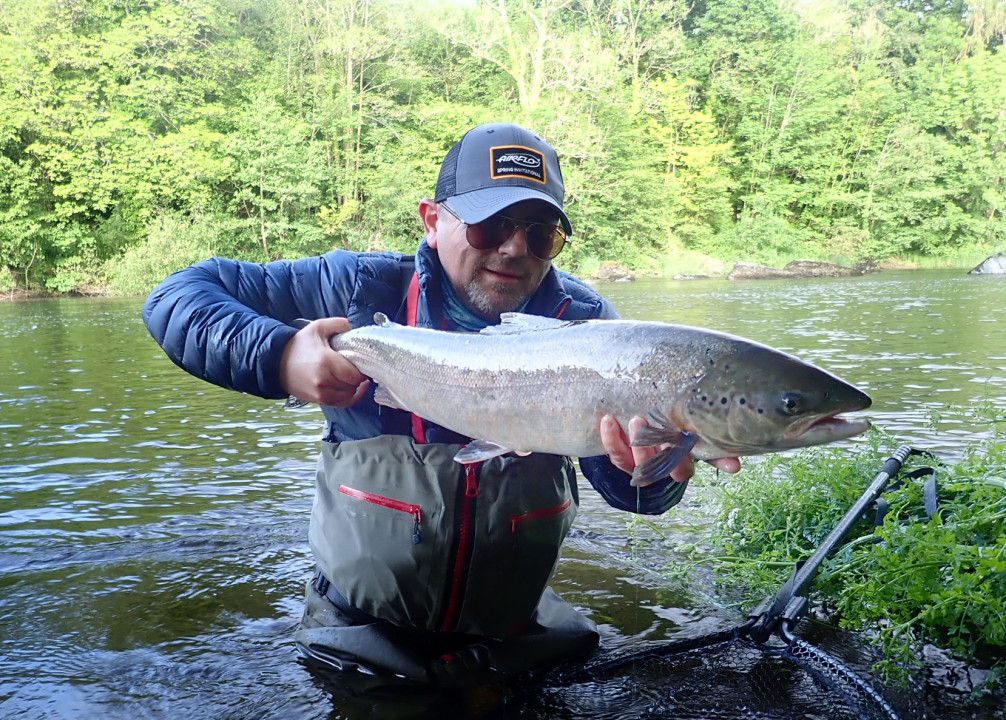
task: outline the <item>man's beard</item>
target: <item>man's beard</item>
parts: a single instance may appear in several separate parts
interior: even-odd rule
[[[518,309],[525,303],[529,296],[525,294],[507,296],[505,286],[496,286],[501,291],[491,296],[482,288],[477,279],[472,279],[466,287],[467,302],[473,312],[484,320],[498,323],[501,313],[514,311]]]

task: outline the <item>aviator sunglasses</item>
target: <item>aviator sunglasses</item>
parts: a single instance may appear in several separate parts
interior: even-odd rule
[[[539,260],[551,260],[558,256],[568,240],[565,231],[560,226],[547,223],[519,221],[502,215],[494,215],[478,223],[472,224],[465,223],[445,202],[439,204],[466,227],[466,238],[469,245],[476,250],[491,250],[500,246],[512,237],[518,228],[524,227],[528,250]]]

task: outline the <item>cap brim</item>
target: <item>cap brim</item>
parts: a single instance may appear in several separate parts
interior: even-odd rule
[[[463,221],[468,224],[476,224],[518,202],[529,200],[540,200],[552,206],[559,214],[561,223],[567,235],[572,235],[571,223],[564,211],[548,193],[523,187],[499,187],[480,189],[447,198],[447,202]]]

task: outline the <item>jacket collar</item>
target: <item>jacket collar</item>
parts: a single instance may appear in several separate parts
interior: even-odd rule
[[[441,280],[443,276],[443,270],[436,252],[428,246],[424,237],[416,252],[416,270],[419,278],[420,296],[417,311],[417,326],[439,328],[443,327]],[[556,269],[551,267],[527,305],[526,312],[530,314],[549,317],[559,317],[573,299],[563,288]]]

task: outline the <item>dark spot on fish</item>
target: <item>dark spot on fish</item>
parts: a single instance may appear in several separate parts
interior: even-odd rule
[[[739,404],[741,405],[745,405],[746,403],[746,399],[744,398],[740,398],[739,400]]]
[[[729,370],[731,365],[727,364],[724,366],[725,370]]]
[[[721,400],[721,404],[725,405],[728,401],[727,397],[723,397]]]
[[[764,409],[760,408],[759,408],[757,412],[760,414],[764,414]]]
[[[715,361],[712,359],[710,359],[709,362],[710,366],[715,366]]]

